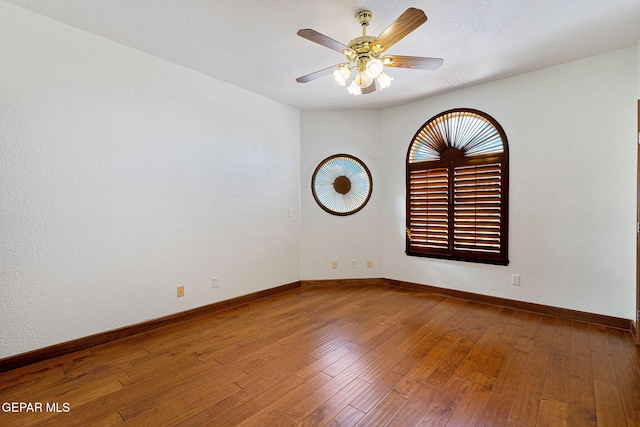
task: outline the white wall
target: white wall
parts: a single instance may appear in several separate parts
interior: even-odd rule
[[[0,2],[0,290],[0,358],[300,280],[300,116],[299,111],[202,75]],[[186,286],[186,297],[176,298],[176,286]],[[212,289],[212,277],[220,277],[220,288]]]
[[[634,47],[467,89],[384,111],[382,116],[385,131],[382,152],[382,178],[387,196],[384,205],[384,277],[631,319],[635,309],[636,99],[638,77],[636,73],[636,49]],[[510,203],[509,266],[497,266],[413,257],[404,255],[405,234],[405,162],[408,145],[415,132],[429,118],[442,111],[458,106],[482,110],[495,118],[505,130],[510,148]],[[521,274],[521,287],[510,285],[511,274]]]
[[[301,199],[302,209],[301,272],[303,280],[324,279],[367,278],[382,278],[382,206],[384,202],[380,150],[380,111],[346,111],[302,111],[301,116]],[[367,165],[372,175],[372,195],[366,206],[355,214],[347,216],[338,216],[327,213],[317,204],[311,192],[311,180],[314,170],[323,159],[335,154],[349,154],[358,158]],[[332,269],[332,261],[338,261],[338,269]],[[373,268],[367,268],[367,260],[373,261]],[[351,263],[355,258],[357,267],[352,269]]]

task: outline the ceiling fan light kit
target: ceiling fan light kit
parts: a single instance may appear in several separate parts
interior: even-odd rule
[[[388,87],[394,79],[384,72],[384,66],[418,69],[434,70],[440,67],[444,61],[440,58],[417,57],[393,55],[379,56],[385,51],[425,22],[427,18],[423,11],[415,8],[409,8],[377,37],[366,36],[366,28],[374,15],[369,11],[361,11],[356,16],[356,21],[361,25],[362,35],[350,41],[348,46],[341,43],[311,29],[303,29],[298,31],[298,35],[309,40],[344,54],[348,62],[339,64],[295,79],[302,84],[332,73],[335,81],[341,86],[346,86],[350,82],[347,88],[348,92],[354,95],[368,94],[374,92],[377,88],[381,90]]]

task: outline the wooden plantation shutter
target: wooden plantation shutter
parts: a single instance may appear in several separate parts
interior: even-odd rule
[[[420,170],[411,172],[410,180],[412,189],[410,207],[410,220],[411,240],[414,247],[437,249],[447,249],[449,242],[449,181],[447,168],[438,168],[427,170]]]
[[[454,249],[476,252],[499,253],[501,246],[500,238],[501,234],[501,164],[491,164],[459,167],[454,169]]]
[[[407,225],[406,254],[501,264],[508,264],[507,244],[508,198],[508,150],[506,137],[500,125],[489,116],[476,110],[457,109],[442,113],[429,120],[415,135],[409,148],[407,159]]]

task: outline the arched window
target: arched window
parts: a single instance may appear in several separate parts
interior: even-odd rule
[[[454,109],[437,115],[425,123],[414,136],[407,153],[406,182],[407,189],[406,204],[406,255],[423,256],[508,265],[508,148],[506,135],[498,122],[485,113],[470,109]]]

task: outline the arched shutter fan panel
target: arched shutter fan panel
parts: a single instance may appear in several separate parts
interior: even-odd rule
[[[440,159],[440,154],[447,148],[456,148],[461,150],[465,156],[471,156],[504,152],[503,140],[496,122],[487,116],[473,110],[453,110],[441,114],[432,119],[417,133],[412,142],[409,157],[409,163],[413,163]]]
[[[508,151],[506,136],[500,126],[493,118],[477,110],[457,109],[442,113],[429,120],[414,136],[407,155],[407,254],[503,264],[507,264]]]

